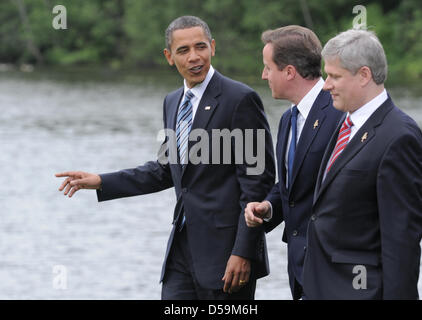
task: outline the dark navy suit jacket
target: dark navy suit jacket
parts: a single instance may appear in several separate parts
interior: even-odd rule
[[[164,278],[167,257],[171,247],[178,224],[184,211],[186,218],[186,229],[196,277],[202,287],[210,289],[219,289],[223,287],[222,279],[230,255],[236,255],[251,259],[256,276],[261,277],[269,273],[264,228],[248,228],[245,221],[243,211],[249,201],[262,201],[273,185],[275,177],[275,169],[271,136],[261,100],[253,90],[245,85],[222,76],[216,70],[199,104],[192,126],[192,131],[198,128],[204,129],[208,132],[209,142],[209,162],[214,163],[212,146],[213,142],[212,129],[227,129],[231,131],[235,129],[253,129],[254,156],[259,149],[256,144],[258,128],[265,132],[265,148],[261,157],[265,157],[265,167],[261,175],[248,175],[246,169],[255,165],[246,165],[245,160],[240,164],[235,164],[234,138],[231,139],[230,164],[223,164],[223,146],[220,151],[219,164],[189,164],[182,170],[181,164],[163,164],[158,161],[152,161],[136,168],[102,175],[102,190],[97,192],[99,201],[151,193],[174,187],[177,199],[173,219],[173,227],[169,240],[161,280]],[[175,130],[177,112],[183,93],[183,87],[167,95],[164,102],[164,128]],[[195,143],[190,140],[189,149]]]
[[[310,299],[417,299],[418,295],[417,285],[420,261],[420,242],[422,234],[422,134],[417,124],[395,106],[389,97],[369,118],[350,141],[333,165],[323,181],[322,180],[328,160],[336,143],[339,127],[333,136],[323,158],[317,182],[313,206],[313,211],[308,230],[308,242],[304,268],[304,289],[306,297]]]
[[[306,237],[306,231],[311,212],[314,190],[320,164],[326,147],[343,113],[333,108],[330,93],[321,90],[311,109],[304,126],[296,148],[294,162],[292,183],[289,191],[286,187],[286,171],[285,156],[287,148],[290,125],[291,113],[290,109],[283,114],[280,122],[276,150],[279,181],[273,188],[267,199],[273,206],[273,218],[265,225],[267,233],[284,221],[285,225],[283,240],[288,243],[288,266],[289,280],[293,298],[297,299],[301,297],[301,293],[296,286],[295,280],[302,285],[302,271],[305,253]]]

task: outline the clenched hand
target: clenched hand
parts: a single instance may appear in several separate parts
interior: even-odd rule
[[[269,214],[271,207],[268,201],[265,201],[261,202],[252,202],[248,203],[246,208],[245,209],[245,217],[246,223],[248,227],[255,227],[260,226],[263,222],[263,218],[264,218]]]

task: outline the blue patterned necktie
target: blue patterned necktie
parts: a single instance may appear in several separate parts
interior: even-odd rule
[[[180,162],[183,169],[188,162],[188,139],[192,124],[193,115],[191,99],[195,96],[189,89],[185,94],[185,98],[178,111],[177,118],[176,132],[177,140],[177,145]]]
[[[294,159],[296,147],[297,133],[297,119],[298,111],[297,106],[294,106],[291,111],[291,140],[288,153],[288,186],[290,190],[291,185],[293,169]]]
[[[185,99],[179,108],[177,116],[176,132],[177,140],[177,146],[179,155],[180,163],[183,169],[188,162],[188,140],[189,134],[192,126],[193,114],[191,99],[195,96],[189,89],[185,95]],[[182,220],[179,227],[179,231],[182,230],[185,223],[185,215],[183,211]]]

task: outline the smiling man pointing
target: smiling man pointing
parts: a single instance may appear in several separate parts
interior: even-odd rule
[[[135,168],[112,173],[99,175],[82,172],[67,172],[56,175],[67,178],[59,188],[71,196],[78,190],[84,188],[97,189],[98,200],[102,201],[151,193],[174,187],[177,199],[173,219],[173,227],[169,240],[161,277],[162,285],[162,299],[254,299],[256,279],[269,274],[264,232],[262,228],[248,228],[243,217],[243,210],[249,201],[262,201],[274,183],[274,169],[273,148],[269,127],[260,98],[251,88],[223,76],[211,66],[211,59],[215,52],[215,42],[206,23],[197,17],[183,16],[173,21],[166,30],[166,46],[164,54],[169,64],[175,66],[184,80],[184,86],[166,96],[164,103],[164,128],[175,131],[177,139],[177,163],[163,163],[159,161],[152,161]],[[252,130],[254,142],[259,129],[265,132],[265,146],[263,154],[258,156],[265,158],[265,168],[261,174],[248,175],[248,165],[244,163],[224,163],[224,154],[218,155],[220,162],[211,164],[189,162],[189,149],[192,144],[188,134],[195,129],[202,129],[210,133],[213,129],[225,130]],[[214,138],[209,135],[210,158],[215,159],[215,154],[211,154]],[[236,150],[232,148],[228,159],[234,159]],[[257,150],[257,145],[253,143],[253,150]]]

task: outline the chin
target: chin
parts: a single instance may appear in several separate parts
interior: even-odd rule
[[[333,103],[334,108],[342,112],[347,112],[347,111],[344,105],[339,104],[337,103]]]
[[[204,75],[198,76],[190,79],[190,82],[194,84],[193,86],[197,86],[196,85],[201,83],[205,80],[206,76],[206,74]]]

